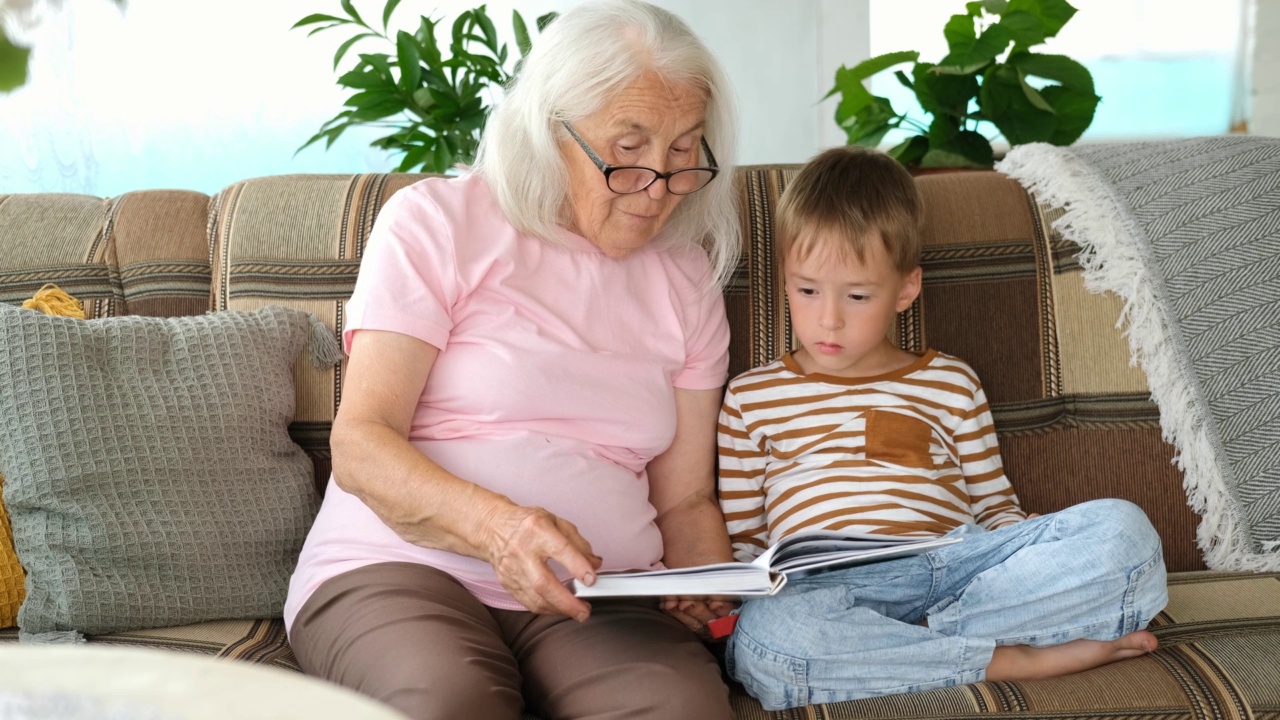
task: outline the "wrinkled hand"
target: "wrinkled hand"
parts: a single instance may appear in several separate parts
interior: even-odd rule
[[[707,623],[717,618],[729,615],[738,603],[730,599],[718,597],[671,596],[663,598],[659,605],[660,609],[675,618],[704,640],[710,639]]]
[[[541,508],[505,505],[488,518],[484,534],[483,546],[487,560],[491,563],[502,586],[517,600],[532,612],[543,614],[562,614],[583,622],[590,616],[590,606],[573,595],[556,577],[548,565],[548,560],[554,560],[569,571],[575,578],[588,584],[594,583],[594,572],[603,563],[574,525]]]

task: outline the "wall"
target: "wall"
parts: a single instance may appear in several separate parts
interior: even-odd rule
[[[109,0],[35,1],[43,10],[37,23],[20,31],[35,46],[28,85],[0,98],[0,192],[62,191],[108,196],[132,189],[170,187],[211,192],[242,178],[279,173],[383,171],[395,167],[385,155],[367,146],[376,133],[349,131],[327,152],[316,145],[295,155],[294,151],[340,108],[345,96],[334,83],[331,57],[344,36],[333,30],[310,38],[289,26],[308,13],[338,11],[338,0],[229,0],[199,4],[169,0],[129,0],[123,13]],[[822,146],[841,142],[833,127],[831,102],[819,104],[839,64],[856,62],[866,56],[866,0],[656,0],[687,20],[724,64],[740,100],[743,163],[791,162],[806,159]],[[488,8],[500,31],[509,37],[512,6],[519,6],[527,21],[549,10],[564,11],[574,0],[489,1]],[[395,13],[402,26],[416,27],[416,17],[424,12],[449,17],[479,0],[449,0],[445,2],[403,3]],[[382,0],[354,0],[368,20],[380,14]]]

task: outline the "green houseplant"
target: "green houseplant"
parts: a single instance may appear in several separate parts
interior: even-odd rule
[[[505,87],[519,69],[520,60],[508,71],[508,45],[499,42],[498,34],[484,4],[462,13],[453,21],[447,55],[435,37],[439,21],[422,15],[413,34],[402,30],[390,34],[390,20],[401,0],[387,0],[382,8],[380,28],[365,22],[350,0],[340,0],[342,15],[312,14],[298,21],[292,28],[312,27],[308,36],[334,28],[344,28],[352,33],[335,51],[333,63],[335,72],[352,47],[364,41],[380,44],[388,52],[359,53],[357,63],[338,77],[338,85],[353,91],[342,110],[322,126],[298,151],[324,139],[328,148],[351,126],[372,126],[389,131],[371,144],[379,149],[403,153],[397,171],[445,172],[456,163],[472,162],[490,109],[486,95],[494,87]],[[513,31],[522,61],[532,44],[528,29],[519,11],[513,11]],[[537,18],[539,32],[557,16],[554,12]]]
[[[895,52],[871,58],[851,68],[841,67],[836,74],[835,85],[825,97],[841,96],[835,115],[836,122],[846,131],[849,143],[876,147],[892,129],[912,130],[916,133],[887,151],[905,165],[925,167],[992,167],[994,157],[990,139],[980,131],[989,123],[1012,145],[1039,141],[1066,146],[1078,139],[1092,121],[1098,102],[1090,72],[1081,64],[1065,56],[1030,52],[1031,48],[1056,35],[1077,10],[1064,0],[982,0],[965,4],[966,13],[951,16],[944,28],[949,53],[937,63],[920,62],[918,51]],[[912,91],[929,118],[924,122],[897,112],[887,98],[874,95],[863,85],[868,78],[909,62],[911,68],[893,73],[900,82]],[[1034,86],[1028,78],[1038,78]]]

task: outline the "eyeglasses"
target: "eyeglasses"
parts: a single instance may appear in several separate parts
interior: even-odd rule
[[[564,126],[598,168],[603,172],[608,188],[618,194],[630,194],[644,190],[659,179],[665,180],[669,192],[676,195],[687,195],[702,189],[715,178],[719,171],[717,163],[704,136],[701,140],[701,148],[705,153],[710,166],[682,168],[665,173],[644,166],[615,166],[605,163],[587,144],[567,122],[563,122]]]

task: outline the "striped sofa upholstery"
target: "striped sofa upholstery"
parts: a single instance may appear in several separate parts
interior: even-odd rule
[[[1048,227],[1056,210],[1042,207],[1017,184],[992,172],[967,172],[919,178],[927,214],[924,292],[895,328],[905,348],[934,347],[966,358],[985,379],[1010,479],[1029,511],[1047,512],[1096,497],[1125,497],[1144,507],[1161,533],[1170,570],[1170,605],[1153,624],[1163,648],[1150,656],[1064,678],[1037,682],[991,683],[771,714],[736,689],[732,700],[741,718],[941,718],[998,715],[1021,718],[1280,718],[1280,576],[1205,572],[1195,541],[1196,518],[1186,506],[1171,447],[1163,442],[1142,372],[1128,366],[1126,346],[1115,325],[1121,308],[1115,298],[1085,292],[1073,248]],[[133,314],[172,316],[281,303],[312,311],[338,328],[374,218],[388,197],[421,175],[304,175],[260,178],[235,184],[212,197],[184,191],[139,191],[108,200],[70,195],[0,195],[0,302],[19,302],[46,282],[55,282],[84,300],[91,317]],[[770,245],[777,198],[798,169],[797,165],[744,167],[737,174],[747,252],[725,295],[732,330],[731,371],[735,373],[775,358],[793,342]],[[232,621],[94,637],[92,641],[206,653],[297,669],[278,618]],[[341,396],[342,367],[322,372],[301,363],[296,370],[298,409],[292,433],[315,461],[318,484],[328,478],[328,429]]]

